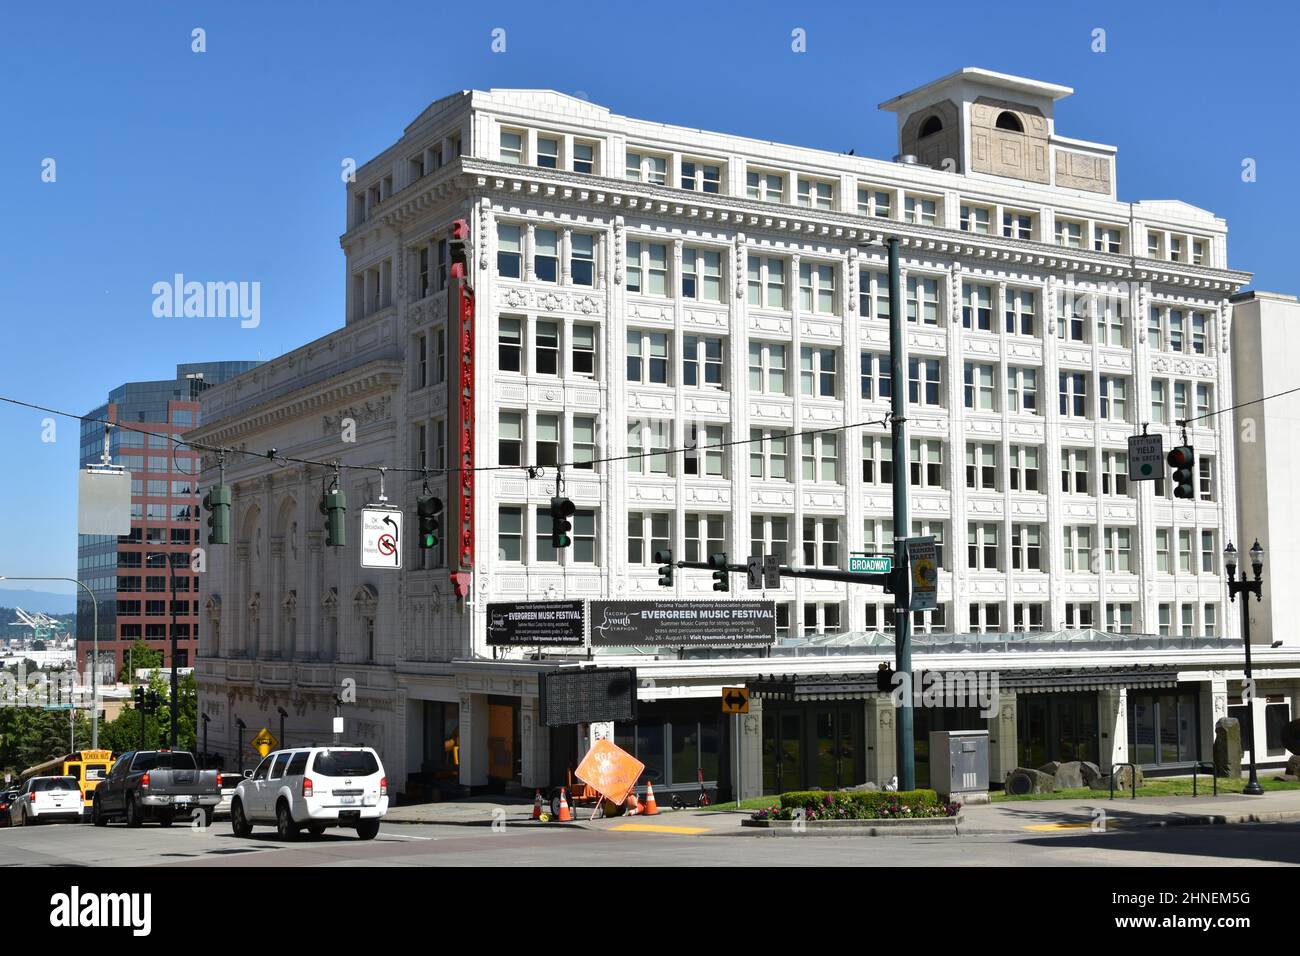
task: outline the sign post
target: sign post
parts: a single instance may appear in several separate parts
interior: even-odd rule
[[[854,573],[875,574],[890,574],[893,568],[893,558],[889,555],[851,555],[849,561],[849,571]]]

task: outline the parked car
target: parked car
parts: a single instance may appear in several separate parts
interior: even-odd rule
[[[218,771],[218,783],[220,790],[220,800],[214,808],[214,815],[219,817],[228,815],[230,811],[231,801],[239,784],[245,778],[245,774],[225,771]]]
[[[0,828],[11,826],[11,820],[9,812],[10,807],[17,798],[18,794],[18,790],[7,790],[0,793]]]
[[[80,784],[74,776],[36,776],[28,779],[8,807],[11,825],[26,826],[59,819],[81,822],[83,810]]]
[[[221,798],[217,770],[200,770],[191,752],[165,750],[125,752],[95,790],[91,813],[95,826],[105,826],[113,819],[124,818],[129,827],[137,827],[150,818],[167,827],[179,816],[187,818],[196,808],[203,812],[205,825],[210,824],[214,810]]]
[[[319,836],[328,827],[353,828],[361,839],[374,839],[389,805],[386,776],[379,755],[370,747],[339,746],[284,749],[268,755],[248,777],[240,782],[231,801],[231,825],[236,836],[247,837],[256,823],[274,825],[281,839],[294,839],[302,829]]]

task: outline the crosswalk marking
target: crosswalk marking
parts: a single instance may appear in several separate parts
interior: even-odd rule
[[[695,835],[709,832],[708,828],[636,823],[626,823],[611,827],[612,830],[621,831],[656,832],[688,835]]]

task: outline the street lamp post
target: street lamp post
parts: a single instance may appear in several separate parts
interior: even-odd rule
[[[1264,791],[1257,778],[1254,718],[1254,702],[1251,655],[1250,623],[1248,601],[1244,598],[1241,605],[1245,663],[1245,673],[1246,685],[1244,699],[1249,720],[1250,742],[1249,780],[1243,791],[1245,795],[1262,795]],[[1254,594],[1258,601],[1262,601],[1262,564],[1263,550],[1257,539],[1249,552],[1254,579],[1248,581],[1243,567],[1240,581],[1236,580],[1237,560],[1237,551],[1230,541],[1226,547],[1223,555],[1230,599],[1235,602],[1238,593]]]
[[[74,578],[62,577],[30,577],[0,576],[0,580],[29,581],[69,581],[81,587],[91,597],[93,608],[93,629],[92,633],[93,643],[91,673],[92,709],[92,749],[98,749],[99,706],[97,677],[98,661],[98,602],[92,590],[82,582]]]
[[[277,706],[277,710],[280,718],[279,727],[280,731],[279,744],[282,748],[286,746],[285,737],[285,721],[288,715],[286,710],[281,706]]]
[[[144,559],[146,566],[152,557],[159,556],[163,557],[166,563],[169,585],[171,623],[169,628],[171,661],[170,674],[170,746],[174,751],[178,746],[178,719],[179,705],[177,659],[178,655],[175,588],[175,569],[172,563],[171,552],[149,552]]]

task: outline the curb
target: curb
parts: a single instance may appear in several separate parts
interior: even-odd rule
[[[739,830],[711,832],[706,836],[785,837],[808,837],[866,836],[875,837],[898,836],[959,836],[964,819],[962,813],[954,817],[926,818],[915,820],[863,821],[808,821],[801,830],[790,826],[771,826],[770,822],[785,823],[789,821],[743,821]]]

